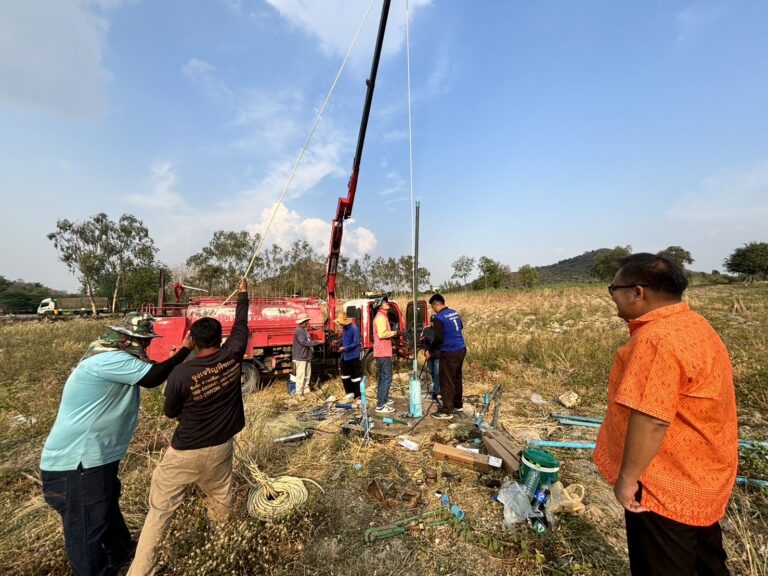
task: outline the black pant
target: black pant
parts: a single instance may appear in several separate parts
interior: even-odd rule
[[[448,352],[440,351],[439,377],[442,399],[442,405],[440,411],[449,414],[456,408],[463,408],[463,392],[462,371],[464,359],[466,355],[466,347],[461,350],[454,352]]]
[[[71,471],[41,471],[44,499],[62,518],[66,551],[75,576],[98,576],[115,574],[119,566],[129,559],[135,547],[119,507],[121,484],[118,478],[119,460],[105,465],[86,469],[81,468]]]
[[[726,554],[722,545],[722,532],[718,522],[706,527],[690,526],[664,517],[653,512],[633,513],[625,510],[625,517],[631,572],[633,576],[726,576],[730,574],[725,564]]]
[[[361,394],[360,389],[360,384],[362,373],[362,364],[360,358],[354,358],[350,360],[342,360],[341,365],[341,377],[344,388],[346,394],[353,393],[355,398],[360,398]]]

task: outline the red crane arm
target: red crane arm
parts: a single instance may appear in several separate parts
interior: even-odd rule
[[[338,263],[340,255],[344,221],[351,216],[357,185],[362,154],[378,68],[391,0],[384,0],[381,15],[370,76],[366,83],[367,89],[356,152],[353,162],[352,172],[349,180],[347,196],[338,200],[336,215],[332,222],[330,243],[325,280],[328,296],[328,329],[333,331],[333,324],[336,314],[336,280]]]

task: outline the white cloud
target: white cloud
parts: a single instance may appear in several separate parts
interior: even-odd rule
[[[362,2],[352,3],[347,0],[325,0],[321,2],[308,2],[301,0],[266,0],[290,24],[317,38],[323,51],[333,55],[345,55],[362,18],[369,4]],[[405,38],[405,3],[394,3],[390,9],[383,52],[386,56],[398,53],[403,46]],[[375,2],[361,33],[359,43],[366,39],[367,45],[371,47],[377,31],[380,12]],[[413,0],[409,6],[412,20],[418,9],[431,4],[431,0]],[[354,58],[358,59],[362,50],[356,50]],[[363,60],[369,59],[368,54]]]
[[[201,86],[208,97],[221,101],[227,101],[232,99],[233,95],[231,90],[227,87],[225,83],[217,79],[215,74],[216,68],[207,62],[196,58],[191,58],[182,68],[182,72],[194,83]]]
[[[175,166],[169,162],[157,163],[151,167],[151,175],[148,182],[148,186],[149,190],[143,193],[133,194],[127,198],[132,203],[144,207],[156,209],[170,209],[168,208],[178,209],[184,206],[183,198],[174,190],[177,182],[177,178]]]
[[[242,14],[243,10],[242,0],[220,0],[227,8],[238,14]]]
[[[286,195],[289,200],[298,198],[310,191],[326,178],[330,176],[341,177],[346,174],[341,158],[343,152],[347,151],[348,138],[338,131],[330,129],[318,134],[310,148],[306,152],[296,172]],[[265,177],[246,192],[247,196],[258,198],[270,198],[276,200],[285,187],[292,169],[295,163],[295,158],[275,164]]]
[[[448,92],[450,88],[450,80],[455,76],[452,63],[444,53],[439,58],[430,72],[426,82],[423,86],[417,86],[414,92],[413,98],[415,102],[424,101],[429,101]]]
[[[59,114],[84,117],[102,114],[107,108],[105,89],[111,77],[110,71],[103,66],[102,59],[106,34],[109,28],[109,20],[92,12],[93,3],[82,0],[5,0],[0,19],[0,98],[24,106],[44,109]],[[97,3],[103,9],[113,8],[117,2]]]
[[[685,43],[694,39],[713,27],[721,15],[724,9],[724,5],[716,2],[700,2],[700,3],[689,6],[676,14],[677,40],[678,43]]]
[[[276,244],[286,247],[296,240],[305,240],[321,255],[327,255],[330,239],[330,221],[312,217],[304,218],[296,211],[288,209],[284,204],[274,205],[262,209],[257,222],[246,227],[252,232],[257,232],[264,235],[266,230],[265,246]],[[352,259],[359,258],[375,249],[377,242],[373,233],[368,229],[355,226],[355,221],[351,219],[345,222],[344,233],[342,241],[342,254]]]
[[[397,172],[388,172],[385,176],[389,185],[384,189],[379,192],[380,195],[385,196],[390,196],[406,189],[406,182]]]

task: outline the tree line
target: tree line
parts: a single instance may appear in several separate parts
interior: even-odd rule
[[[261,247],[262,236],[244,231],[218,230],[200,251],[188,257],[184,264],[170,267],[156,260],[157,249],[144,222],[127,213],[114,222],[103,212],[82,221],[58,220],[54,231],[47,236],[58,252],[59,258],[77,278],[85,295],[89,296],[95,313],[95,297],[110,296],[112,312],[127,308],[138,308],[142,303],[156,301],[161,271],[168,278],[182,283],[193,292],[195,288],[210,295],[228,295],[234,290],[251,262],[250,286],[257,295],[324,295],[326,256],[317,252],[306,240],[297,240],[285,248],[277,244]],[[341,256],[337,269],[337,294],[341,297],[353,297],[373,292],[410,293],[413,273],[413,257],[407,256],[373,259],[366,254],[361,260]],[[429,288],[430,273],[425,267],[419,267],[417,277],[419,289]]]
[[[230,294],[253,258],[251,284],[256,295],[323,295],[327,255],[318,253],[306,240],[296,240],[286,248],[276,244],[257,250],[262,241],[261,235],[242,231],[217,230],[207,245],[181,265],[170,267],[156,259],[157,249],[144,223],[131,214],[124,214],[115,222],[106,213],[99,213],[83,221],[57,220],[55,231],[47,235],[58,252],[59,258],[78,279],[83,294],[90,296],[95,311],[94,297],[110,297],[112,311],[138,308],[142,303],[156,301],[160,274],[213,295]],[[340,256],[337,274],[337,292],[340,297],[347,298],[373,293],[409,294],[412,286],[413,264],[412,256],[370,258],[367,254],[358,260]],[[452,262],[453,277],[439,286],[441,290],[464,289],[480,290],[519,287],[529,288],[537,284],[546,267],[537,268],[527,264],[514,271],[507,265],[486,256],[476,258],[464,254]],[[735,250],[723,263],[727,271],[744,280],[768,278],[768,242],[751,242]],[[55,292],[39,284],[12,282],[0,276],[0,308],[10,312],[34,311],[39,301]],[[620,259],[633,253],[630,245],[591,252],[586,277],[609,282],[618,269]],[[669,258],[685,268],[694,262],[690,252],[679,246],[671,246],[657,253]],[[430,289],[430,271],[419,266],[417,277],[419,291]]]
[[[559,268],[563,271],[559,281],[572,280],[581,281],[588,279],[610,282],[619,268],[622,259],[632,254],[632,247],[628,245],[586,253],[583,258],[573,258],[551,266],[536,268],[526,263],[514,271],[507,265],[485,256],[478,258],[462,255],[452,262],[453,273],[451,279],[441,285],[440,290],[462,289],[480,290],[517,287],[529,288],[537,284],[540,279],[541,272],[548,268]],[[768,278],[768,243],[751,242],[737,249],[724,261],[724,268],[739,279],[749,281],[756,279]],[[687,267],[695,261],[690,252],[679,246],[670,246],[656,253],[673,261],[689,274],[693,274]],[[710,275],[715,279],[723,279],[719,271],[713,270]],[[470,281],[475,272],[478,276]],[[569,267],[577,269],[569,271]]]
[[[189,257],[186,262],[185,276],[198,287],[212,293],[231,293],[252,259],[251,284],[257,293],[270,294],[316,295],[325,290],[326,256],[317,252],[306,240],[296,240],[285,249],[274,243],[268,248],[256,251],[262,239],[258,233],[251,234],[246,231],[237,232],[220,230],[215,232],[211,241],[199,252]],[[351,259],[341,255],[337,269],[337,290],[339,295],[349,297],[371,292],[405,293],[411,290],[413,270],[413,258],[409,256],[371,259],[368,254],[361,259]],[[430,274],[426,268],[418,267],[418,282],[421,289],[429,286]]]

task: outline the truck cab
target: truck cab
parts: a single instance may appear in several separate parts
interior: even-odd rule
[[[37,313],[38,317],[44,317],[48,316],[57,315],[59,311],[57,309],[55,300],[51,298],[46,298],[42,300],[37,309]]]
[[[377,310],[375,306],[377,299],[373,298],[362,298],[347,301],[341,306],[347,316],[355,319],[361,333],[361,350],[364,373],[371,376],[376,375],[376,363],[373,355],[374,331],[373,320]],[[408,360],[412,359],[413,309],[413,301],[408,302],[405,313],[397,301],[390,300],[390,307],[387,313],[391,330],[397,330],[406,332],[406,338],[393,339],[393,357],[397,360]],[[427,302],[420,299],[417,303],[416,324],[418,335],[429,320]]]

